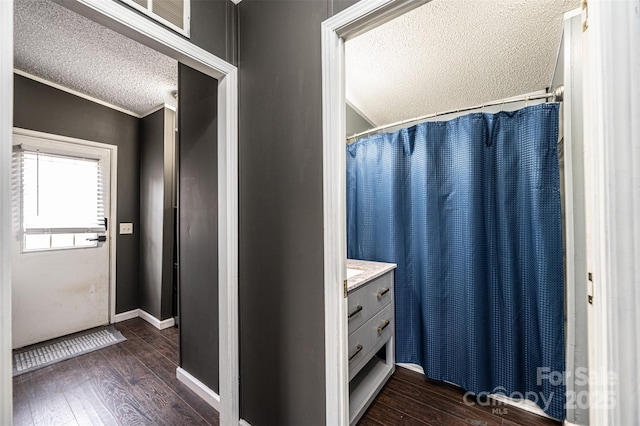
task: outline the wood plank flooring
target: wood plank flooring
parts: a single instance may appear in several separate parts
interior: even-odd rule
[[[219,413],[176,379],[176,368],[178,364],[178,331],[174,328],[158,330],[141,319],[137,318],[114,325],[128,339],[121,343],[58,363],[14,378],[14,425],[219,425]]]
[[[488,405],[487,400],[483,403],[472,405],[465,404],[464,396],[465,392],[459,388],[448,384],[426,380],[423,375],[401,367],[397,367],[395,372],[359,422],[363,426],[398,425],[423,426],[428,425],[439,426],[443,425],[452,426],[460,425],[513,426],[519,425],[534,426],[558,426],[560,422],[539,416],[514,407],[502,404],[496,405],[496,401],[490,400],[493,404]]]
[[[178,329],[171,328],[160,331],[137,317],[115,325],[128,340],[121,343],[67,360],[14,378],[14,422],[16,426],[31,425],[219,425],[219,413],[176,379],[175,372],[178,362]],[[464,392],[454,386],[425,380],[423,375],[399,367],[358,424],[365,426],[398,425],[423,426],[427,425],[546,426],[560,423],[509,406],[501,405],[466,405],[463,399]]]

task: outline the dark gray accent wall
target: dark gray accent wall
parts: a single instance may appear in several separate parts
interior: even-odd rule
[[[325,425],[325,396],[322,160],[321,22],[329,17],[335,7],[330,1],[271,1],[243,0],[239,5],[239,143],[240,203],[239,232],[240,369],[241,417],[253,425]],[[336,5],[341,10],[346,4]]]
[[[174,225],[173,195],[174,151],[173,137],[166,138],[174,132],[173,111],[162,109],[141,119],[140,150],[140,291],[140,308],[162,321],[172,316],[173,263]]]
[[[237,66],[237,5],[230,0],[191,0],[191,30],[190,41],[194,44]]]
[[[137,232],[139,220],[139,119],[18,75],[14,75],[14,126],[53,134],[116,145],[118,149],[117,190],[117,222],[134,222],[134,235],[117,235],[116,282],[116,313],[125,312],[139,307],[139,236]],[[117,226],[114,220],[110,218],[111,226]]]
[[[140,308],[159,319],[161,312],[162,254],[163,220],[162,212],[164,201],[164,111],[160,110],[141,119],[140,144],[140,252]]]
[[[181,366],[215,392],[219,390],[219,370],[218,266],[217,117],[217,80],[179,63],[179,93],[178,124],[179,201],[179,302]]]
[[[359,1],[360,0],[332,0],[331,14],[334,15],[342,11],[351,6]]]

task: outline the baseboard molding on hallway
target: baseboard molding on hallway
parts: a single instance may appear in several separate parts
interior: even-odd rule
[[[170,318],[165,320],[160,320],[145,311],[141,309],[136,309],[122,313],[114,315],[114,323],[120,322],[139,317],[141,318],[158,329],[161,330],[174,326],[175,322],[174,318]]]
[[[175,322],[174,318],[170,318],[165,320],[160,320],[156,318],[142,309],[138,309],[139,313],[139,317],[146,321],[158,329],[161,330],[174,326]]]
[[[217,394],[192,375],[180,367],[176,368],[176,376],[178,380],[184,384],[206,402],[219,412],[220,410],[220,396]]]
[[[115,315],[114,318],[113,322],[116,323],[139,317],[139,311],[138,309],[134,309],[129,311],[118,314]]]

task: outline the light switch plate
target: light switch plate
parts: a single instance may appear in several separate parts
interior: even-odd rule
[[[121,235],[126,234],[133,234],[133,223],[120,223],[119,226],[119,232]]]

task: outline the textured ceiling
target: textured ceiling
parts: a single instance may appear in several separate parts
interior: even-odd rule
[[[48,0],[16,0],[14,14],[14,64],[15,68],[114,105],[142,116],[163,103],[175,106],[175,100],[171,92],[177,89],[177,62],[170,58],[100,25]]]
[[[563,13],[579,7],[579,0],[434,0],[429,3],[358,37],[346,42],[346,94],[348,101],[375,124],[380,125],[428,114],[475,105],[544,89],[551,84],[561,37]]]

